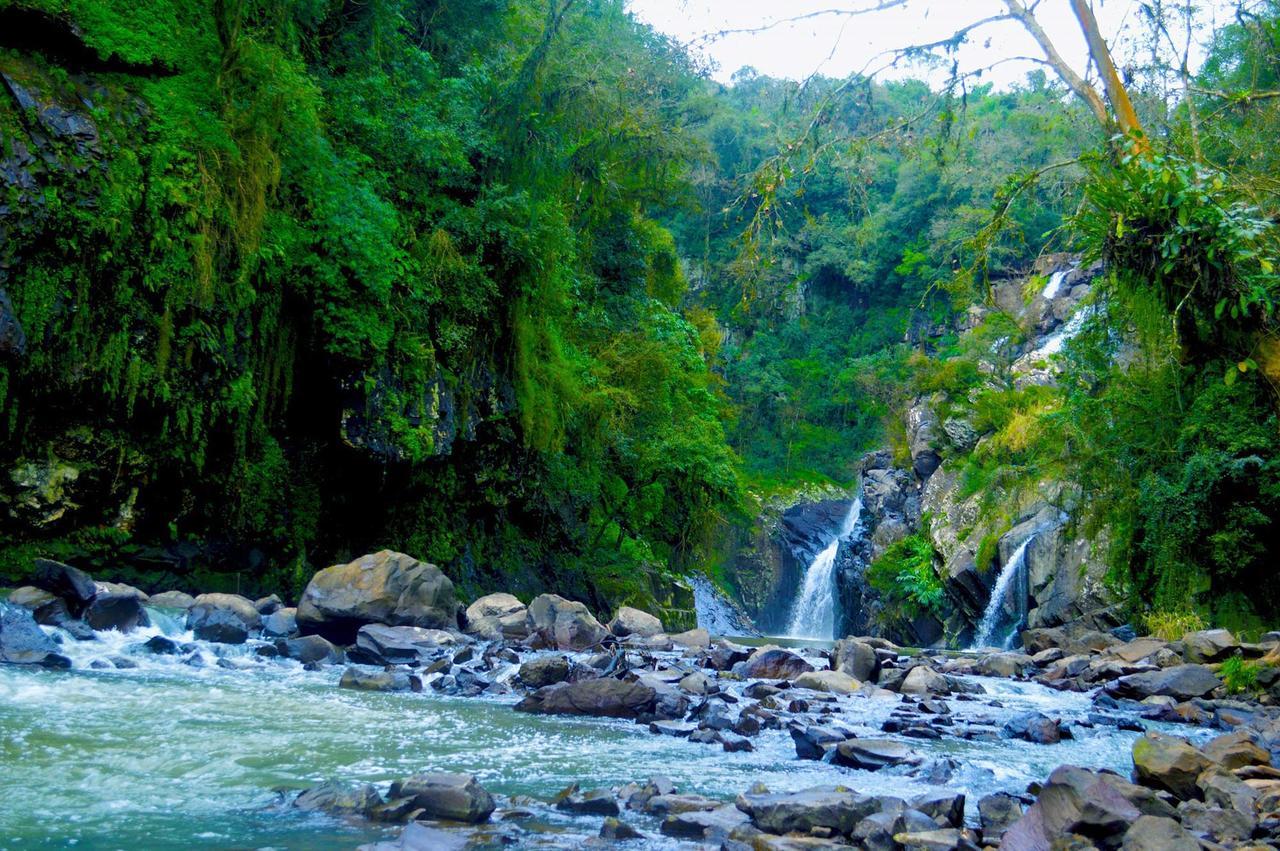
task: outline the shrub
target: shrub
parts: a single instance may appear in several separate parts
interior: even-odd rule
[[[1193,611],[1155,611],[1147,614],[1144,618],[1147,631],[1152,635],[1163,640],[1172,641],[1180,639],[1187,633],[1201,630],[1206,628],[1206,624],[1203,618],[1197,613]]]
[[[934,567],[935,552],[926,532],[919,532],[894,543],[867,570],[867,580],[871,586],[881,593],[899,617],[910,618],[925,612],[936,615],[941,615],[944,592],[942,583]]]
[[[1257,662],[1245,661],[1241,656],[1233,656],[1224,662],[1220,667],[1218,673],[1224,683],[1226,691],[1231,694],[1253,693],[1258,689],[1258,679],[1261,667]]]

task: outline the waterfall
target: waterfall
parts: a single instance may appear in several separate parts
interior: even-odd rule
[[[1056,297],[1065,279],[1073,269],[1061,269],[1052,274],[1042,293],[1042,298],[1046,301],[1050,301]]]
[[[1003,604],[1011,586],[1020,577],[1025,575],[1025,565],[1027,548],[1037,536],[1037,532],[1030,535],[1013,553],[1002,569],[992,593],[972,646],[976,649],[991,647],[994,633],[1000,622],[1003,611]],[[1026,594],[1020,583],[1017,590],[1018,602],[1018,609],[1020,616],[1026,611]],[[1005,643],[1016,633],[1021,621],[1014,624]]]
[[[803,584],[794,604],[786,631],[786,636],[828,640],[834,638],[835,622],[835,563],[840,543],[853,532],[860,518],[862,502],[860,497],[855,499],[834,538],[812,561],[806,571]]]

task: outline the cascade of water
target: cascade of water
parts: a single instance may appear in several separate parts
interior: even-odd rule
[[[1042,293],[1042,297],[1045,301],[1049,301],[1056,297],[1065,279],[1072,270],[1070,269],[1061,269],[1052,274]]]
[[[984,648],[992,646],[993,635],[1000,622],[1003,611],[1003,604],[1011,586],[1024,572],[1027,548],[1037,536],[1038,532],[1029,536],[1013,553],[1003,567],[992,592],[973,644],[974,649]],[[1019,587],[1018,600],[1018,608],[1020,615],[1026,607],[1025,595]],[[1016,632],[1017,623],[1012,631]]]
[[[855,500],[832,541],[813,559],[806,571],[803,584],[794,604],[787,628],[786,634],[791,637],[829,640],[834,637],[835,621],[835,563],[840,543],[850,535],[856,527],[862,510],[861,497]]]

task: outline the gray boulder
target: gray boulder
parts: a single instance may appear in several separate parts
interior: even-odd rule
[[[355,643],[362,661],[374,664],[421,664],[434,658],[443,647],[451,646],[457,643],[456,635],[440,629],[429,629],[413,626],[388,626],[380,624],[368,624],[359,628]]]
[[[262,619],[262,630],[264,635],[270,637],[282,637],[294,635],[298,632],[296,618],[296,608],[290,607],[284,607],[276,610]]]
[[[543,594],[534,599],[527,609],[528,626],[530,635],[535,637],[541,646],[562,650],[577,651],[585,650],[601,643],[610,633],[598,622],[583,603],[567,600],[554,594]]]
[[[252,602],[241,596],[232,594],[212,593],[199,595],[187,615],[187,626],[198,639],[221,643],[240,644],[245,642],[249,634],[261,628],[261,616]]]
[[[1108,692],[1117,697],[1140,700],[1157,695],[1169,696],[1179,700],[1186,700],[1204,696],[1222,685],[1221,680],[1206,666],[1198,664],[1184,664],[1163,669],[1124,676],[1108,688]]]
[[[78,617],[97,593],[97,589],[93,580],[87,573],[69,565],[46,559],[35,559],[35,571],[32,584],[63,599],[73,615]]]
[[[368,672],[349,666],[343,673],[338,687],[361,691],[389,692],[416,691],[420,690],[420,684],[415,678],[402,671],[388,671]]]
[[[801,675],[815,670],[814,666],[798,654],[780,647],[762,647],[751,654],[747,661],[735,667],[734,671],[744,677],[750,678],[776,680],[791,680]]]
[[[37,623],[47,625],[59,625],[72,618],[64,600],[50,592],[33,586],[23,586],[11,592],[8,599],[10,603],[24,608],[31,612]]]
[[[1125,833],[1120,848],[1124,851],[1200,851],[1200,843],[1174,819],[1149,816],[1144,815],[1135,820]]]
[[[904,743],[888,740],[860,739],[849,739],[837,745],[834,761],[839,764],[854,768],[872,771],[903,764],[914,764],[920,762],[920,756],[914,750]]]
[[[495,593],[481,597],[466,608],[464,615],[465,630],[468,634],[475,635],[488,640],[508,639],[517,640],[527,637],[529,633],[527,614],[527,607],[519,599],[508,593]]]
[[[0,663],[40,666],[50,668],[70,668],[70,660],[57,652],[57,645],[40,628],[30,612],[24,608],[0,601]]]
[[[146,598],[142,591],[124,584],[100,582],[96,584],[98,590],[95,596],[84,609],[83,620],[96,630],[115,630],[125,633],[129,632],[139,626],[149,626],[149,620],[142,606]]]
[[[297,620],[300,631],[306,634],[319,634],[337,643],[348,644],[355,640],[359,627],[368,624],[381,624],[439,629],[457,626],[457,603],[452,582],[435,566],[401,553],[385,550],[356,559],[348,564],[332,566],[317,572],[308,583],[297,608]]]
[[[1167,790],[1182,800],[1200,797],[1201,793],[1197,783],[1198,776],[1213,765],[1210,759],[1184,739],[1148,731],[1144,737],[1135,741],[1133,748],[1133,758],[1136,776],[1139,781],[1154,788]]]
[[[532,688],[537,689],[563,682],[569,678],[571,669],[569,661],[563,657],[557,656],[544,656],[527,661],[520,666],[518,674],[522,682]]]
[[[303,664],[318,663],[340,663],[346,658],[343,649],[334,645],[319,635],[311,635],[289,639],[281,639],[276,642],[276,649],[282,657],[295,660]]]
[[[295,808],[306,811],[320,811],[331,815],[368,817],[383,801],[381,796],[372,784],[352,785],[333,782],[302,791],[292,803]]]
[[[517,711],[541,714],[574,715],[631,718],[646,716],[653,712],[657,696],[656,690],[648,685],[606,678],[589,680],[573,683],[563,683],[542,688],[527,696],[514,707]]]
[[[833,651],[832,667],[847,674],[857,680],[863,682],[874,682],[878,679],[881,663],[874,647],[867,643],[855,638],[847,638],[836,642]]]
[[[658,618],[644,611],[628,606],[622,606],[608,625],[608,629],[613,635],[621,637],[632,636],[649,637],[664,634],[664,626]]]
[[[880,803],[873,797],[863,796],[847,790],[814,790],[786,793],[745,794],[737,796],[736,807],[749,816],[753,824],[761,830],[775,834],[800,833],[809,834],[816,828],[826,828],[843,835],[851,834],[858,823],[872,814],[880,811]]]
[[[1231,632],[1225,629],[1214,629],[1188,633],[1183,636],[1183,658],[1190,663],[1210,663],[1222,661],[1234,654],[1240,645]]]
[[[475,823],[487,821],[495,808],[494,798],[478,782],[473,775],[441,772],[432,772],[393,782],[388,796],[393,799],[411,798],[414,807],[422,810],[421,815],[430,818]]]
[[[1022,804],[1018,799],[1006,793],[997,793],[983,798],[978,802],[979,817],[984,842],[990,845],[998,842],[1007,830],[1023,816]]]
[[[195,599],[192,595],[176,590],[170,590],[151,596],[148,602],[149,605],[156,607],[189,610],[195,603]]]

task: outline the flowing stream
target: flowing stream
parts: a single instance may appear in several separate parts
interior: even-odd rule
[[[341,665],[308,671],[296,662],[258,656],[259,640],[235,647],[196,641],[173,620],[153,611],[154,626],[125,635],[106,631],[95,641],[76,642],[50,627],[74,665],[68,672],[0,665],[0,847],[13,849],[75,846],[79,849],[346,849],[396,833],[396,828],[344,821],[287,807],[294,791],[328,781],[372,782],[385,789],[390,780],[426,770],[470,771],[508,807],[510,796],[532,796],[531,816],[519,823],[515,848],[579,848],[600,830],[600,817],[563,814],[544,803],[572,782],[590,790],[666,774],[683,790],[729,800],[758,781],[779,792],[840,783],[864,792],[908,796],[937,789],[922,778],[891,770],[869,773],[798,759],[786,729],[766,730],[753,739],[755,752],[733,753],[650,732],[643,726],[620,720],[545,717],[514,713],[515,695],[477,698],[446,697],[436,693],[368,693],[337,688]],[[1018,791],[1063,763],[1128,770],[1134,733],[1099,725],[1053,747],[997,738],[906,740],[928,758],[954,761],[946,788],[967,793],[971,818],[978,798],[995,790]],[[1083,722],[1094,709],[1087,694],[1059,693],[1029,682],[967,678],[984,685],[986,696],[952,705],[957,722],[998,725],[1014,714],[1032,709]],[[834,699],[842,718],[862,737],[887,737],[879,729],[900,702],[857,695]],[[705,848],[662,837],[652,816],[625,815],[651,838],[633,847],[649,849]],[[162,632],[189,647],[179,655],[152,655],[142,645]],[[494,673],[498,680],[512,676],[513,667]],[[740,692],[742,685],[726,679],[723,686]]]
[[[974,649],[991,647],[997,629],[1002,621],[1004,613],[1003,608],[1011,587],[1025,572],[1026,553],[1028,546],[1037,538],[1038,532],[1032,534],[1016,549],[1002,568],[992,592],[973,644]],[[1006,648],[1021,624],[1015,621],[1001,646]],[[1025,614],[1025,593],[1018,589],[1020,600],[1017,607],[1020,615]]]
[[[835,564],[840,544],[853,533],[860,518],[862,507],[861,497],[855,499],[832,541],[814,558],[806,571],[802,587],[793,606],[786,633],[788,637],[830,640],[834,637],[836,601]]]

